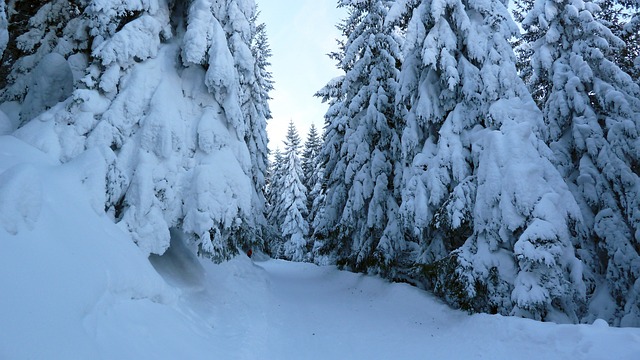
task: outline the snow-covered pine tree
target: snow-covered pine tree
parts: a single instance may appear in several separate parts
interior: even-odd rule
[[[322,142],[316,127],[312,122],[303,148],[301,160],[302,160],[303,178],[303,184],[308,191],[307,198],[307,207],[309,215],[310,215],[314,199],[311,193],[319,179],[318,176],[319,154],[322,146]],[[308,223],[312,225],[312,219],[308,217]]]
[[[252,195],[252,206],[253,216],[256,220],[255,226],[244,225],[245,237],[249,239],[249,245],[262,247],[264,229],[267,225],[266,216],[266,202],[264,192],[268,154],[266,128],[266,122],[271,116],[268,104],[269,96],[268,94],[272,87],[269,73],[267,69],[270,52],[264,24],[255,25],[259,15],[254,1],[238,0],[213,1],[214,7],[224,29],[240,84],[238,95],[245,127],[244,140],[247,144],[251,160],[251,165],[250,169],[254,191]]]
[[[307,215],[307,200],[306,196],[307,190],[304,186],[302,164],[300,157],[301,140],[293,122],[290,121],[285,142],[285,151],[283,155],[283,164],[281,175],[280,183],[282,187],[278,189],[279,197],[277,206],[280,210],[279,216],[282,216],[281,234],[284,240],[283,250],[285,258],[295,261],[303,261],[307,254],[307,238],[309,227],[306,219]]]
[[[592,15],[600,9],[592,2],[557,1],[538,0],[525,20],[526,25],[539,27],[543,32],[533,45],[532,62],[535,76],[544,76],[551,85],[544,112],[557,165],[581,206],[582,215],[588,227],[589,240],[582,245],[585,249],[582,256],[590,271],[590,292],[597,298],[592,301],[591,316],[604,318],[617,325],[640,326],[640,87],[606,56],[611,47],[624,45]],[[606,300],[613,302],[613,311],[607,311]],[[598,282],[599,276],[605,277],[605,283]]]
[[[281,206],[280,195],[283,188],[283,179],[285,159],[279,147],[274,152],[273,160],[270,164],[269,175],[269,181],[267,189],[267,219],[272,229],[271,236],[266,244],[266,248],[271,257],[276,258],[282,258],[284,255],[282,233],[281,231],[284,218],[284,210]]]
[[[307,217],[307,221],[310,227],[309,233],[312,241],[311,246],[312,249],[311,254],[314,262],[324,265],[329,263],[319,259],[323,258],[318,253],[319,248],[321,248],[321,242],[317,242],[313,235],[315,232],[316,219],[321,218],[322,210],[322,205],[324,202],[325,187],[324,186],[324,165],[318,161],[312,175],[311,189],[308,189],[308,198],[312,198],[312,201],[307,201],[309,208],[309,213]]]
[[[278,229],[280,229],[282,218],[280,215],[280,210],[276,207],[279,196],[279,190],[282,186],[281,181],[283,172],[284,162],[283,154],[279,147],[274,152],[274,157],[272,162],[270,162],[269,179],[269,185],[267,191],[267,200],[269,205],[268,210],[268,219],[270,223]]]
[[[326,237],[317,230],[324,217],[328,181],[333,181],[332,193],[336,194],[336,187],[343,186],[342,182],[330,179],[325,169],[336,169],[342,142],[343,142],[345,129],[344,125],[338,121],[339,112],[343,104],[342,84],[345,76],[340,76],[333,79],[315,94],[324,103],[328,103],[329,107],[325,117],[323,139],[318,158],[318,180],[310,191],[314,200],[309,217],[313,222],[309,224],[313,230],[312,236],[313,242],[312,251],[313,261],[318,264],[325,265],[336,263],[337,258],[333,256],[331,243],[327,243]],[[337,38],[339,50],[328,55],[339,64],[344,55],[344,42]],[[344,34],[347,24],[343,22],[338,27]]]
[[[188,2],[157,0],[129,1],[111,0],[62,1],[52,0],[43,3],[29,20],[29,30],[15,38],[22,56],[11,64],[11,80],[2,90],[2,99],[23,103],[20,115],[24,125],[14,134],[64,162],[90,158],[81,164],[92,164],[82,175],[91,183],[96,211],[106,211],[133,239],[145,253],[162,254],[169,245],[171,228],[184,232],[202,254],[217,260],[228,258],[255,238],[246,233],[258,227],[260,220],[254,209],[256,189],[250,152],[246,140],[249,131],[264,135],[264,129],[249,129],[265,125],[259,121],[247,122],[241,101],[246,78],[255,72],[250,45],[254,5],[253,0],[233,1],[195,0]],[[15,1],[16,8],[32,2]],[[260,151],[267,152],[256,139]],[[225,29],[234,30],[230,37]]]
[[[268,106],[268,102],[264,101],[271,99],[269,94],[273,89],[273,77],[269,68],[272,64],[268,61],[272,57],[272,52],[269,43],[266,30],[266,25],[263,23],[259,23],[256,27],[252,43],[252,52],[255,58],[256,74],[256,83],[260,88],[262,101],[265,102],[264,108],[267,110],[267,119],[271,118],[270,110]]]
[[[347,8],[349,15],[340,27],[346,39],[341,53],[339,66],[346,74],[341,80],[340,98],[334,101],[326,115],[327,127],[327,137],[322,154],[325,171],[326,192],[321,217],[317,222],[316,235],[322,243],[321,253],[329,253],[339,263],[355,270],[388,273],[392,271],[393,263],[405,246],[398,222],[398,198],[395,187],[397,165],[400,154],[399,135],[400,121],[394,110],[394,102],[400,59],[399,41],[391,27],[385,25],[385,20],[390,2],[382,0],[359,1],[351,0],[341,0],[337,6]]]
[[[418,261],[424,264],[429,285],[449,303],[469,310],[517,315],[540,319],[556,319],[556,312],[564,313],[574,321],[584,293],[580,261],[575,258],[573,243],[580,215],[578,207],[562,178],[549,160],[550,152],[544,142],[545,130],[541,114],[516,71],[514,54],[508,39],[519,32],[502,1],[457,1],[423,0],[414,8],[407,29],[399,104],[406,109],[406,125],[401,139],[405,162],[402,212],[407,232],[422,243],[423,254]],[[392,11],[393,15],[400,16],[402,11]],[[401,0],[395,6],[404,7]]]

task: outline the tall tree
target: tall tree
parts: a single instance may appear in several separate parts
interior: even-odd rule
[[[537,26],[544,32],[533,44],[534,53],[532,59],[534,76],[543,77],[551,85],[548,98],[544,105],[544,114],[550,133],[551,146],[558,166],[579,202],[589,233],[589,241],[581,245],[586,249],[584,259],[595,278],[591,279],[590,293],[608,293],[616,311],[609,313],[592,307],[593,315],[605,318],[616,324],[640,326],[640,218],[640,89],[633,79],[606,57],[610,46],[623,46],[622,42],[592,14],[599,9],[593,2],[550,1],[538,0],[524,22],[528,26]],[[597,288],[599,274],[606,278],[606,283]]]
[[[96,156],[92,178],[99,179],[102,170],[107,183],[95,188],[96,211],[106,211],[132,238],[144,252],[162,254],[170,244],[170,228],[184,232],[202,255],[218,260],[226,259],[256,239],[255,231],[261,224],[261,209],[255,209],[263,168],[253,166],[249,140],[253,141],[258,154],[267,152],[263,137],[265,112],[254,112],[241,100],[250,99],[257,104],[264,100],[252,87],[256,82],[255,60],[250,48],[255,8],[253,0],[235,1],[195,0],[187,3],[162,0],[126,1],[70,1],[54,0],[38,3],[18,0],[12,3],[15,8],[36,8],[25,33],[10,36],[10,46],[17,58],[9,64],[10,80],[2,89],[2,99],[24,102],[20,115],[23,125],[15,135],[66,162],[85,156]]]
[[[241,77],[241,91],[243,95],[241,99],[243,112],[247,126],[245,137],[251,159],[251,172],[254,189],[252,210],[257,221],[257,226],[253,233],[254,238],[252,242],[254,246],[264,247],[264,232],[267,226],[265,189],[266,183],[265,175],[268,167],[268,138],[266,132],[266,122],[272,117],[268,102],[270,98],[269,93],[273,88],[272,76],[269,70],[271,53],[267,37],[265,24],[254,25],[258,17],[258,12],[255,12],[251,22],[251,55],[249,65],[253,62],[253,73],[248,68],[245,75]],[[244,57],[249,56],[245,52]]]
[[[279,206],[282,212],[280,215],[285,217],[282,219],[281,232],[285,241],[283,248],[285,257],[294,261],[303,261],[306,255],[307,239],[309,227],[306,218],[308,213],[307,208],[307,190],[304,185],[303,180],[304,175],[300,155],[301,141],[297,131],[292,121],[289,124],[285,144],[285,151],[283,155],[283,165],[280,182],[283,188],[278,189],[280,195],[279,200]]]
[[[319,160],[319,154],[322,146],[322,142],[316,127],[312,122],[302,153],[302,157],[303,183],[308,192],[307,197],[307,209],[310,216],[314,200],[314,196],[312,195],[312,191],[319,180],[318,176]],[[313,220],[309,217],[308,221],[311,226]]]
[[[345,38],[339,65],[346,75],[340,81],[341,90],[335,95],[341,96],[333,102],[326,116],[327,126],[327,138],[322,153],[325,170],[326,192],[321,217],[317,222],[316,235],[323,243],[320,252],[330,254],[336,261],[353,269],[387,273],[393,270],[392,265],[405,246],[398,224],[398,198],[395,185],[399,155],[399,135],[400,121],[394,110],[394,101],[398,75],[397,65],[401,58],[398,40],[392,28],[384,25],[390,2],[381,0],[362,1],[340,0],[338,6],[349,10],[348,18],[339,26]]]
[[[282,183],[284,171],[285,159],[279,147],[274,152],[273,160],[270,164],[269,171],[269,178],[267,190],[267,219],[272,229],[271,236],[266,244],[266,248],[269,254],[274,258],[279,258],[283,257],[283,250],[282,246],[283,242],[281,236],[281,230],[284,217],[284,213],[280,201],[281,189],[284,188]]]
[[[310,225],[313,230],[313,239],[312,254],[314,262],[323,266],[337,262],[330,252],[331,241],[317,230],[324,217],[327,189],[330,178],[325,169],[335,169],[338,162],[341,144],[344,138],[344,125],[338,121],[339,110],[342,106],[344,97],[342,91],[343,75],[333,79],[314,95],[321,98],[322,102],[328,103],[329,107],[325,117],[325,124],[322,144],[318,158],[318,180],[311,191],[314,199],[310,213],[311,221]],[[344,41],[337,39],[340,50],[329,54],[330,58],[340,63],[344,53]],[[332,180],[335,186],[340,186],[340,181]],[[345,31],[346,22],[338,26]],[[331,192],[335,191],[334,187]]]
[[[422,253],[418,261],[425,265],[428,285],[450,303],[470,310],[511,314],[547,320],[559,311],[575,319],[584,292],[580,262],[576,259],[572,242],[580,215],[577,205],[562,178],[550,161],[542,115],[516,72],[513,50],[508,40],[519,32],[503,2],[496,0],[485,2],[466,0],[455,1],[423,0],[414,5],[407,29],[399,104],[405,113],[406,123],[402,137],[402,148],[404,161],[402,213],[407,234],[421,243]],[[399,1],[395,6],[402,10],[408,1]]]

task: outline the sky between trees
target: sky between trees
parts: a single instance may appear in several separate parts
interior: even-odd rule
[[[284,149],[283,141],[286,137],[288,121],[293,120],[301,134],[307,134],[312,122],[320,129],[328,106],[312,95],[325,85],[327,80],[340,74],[334,63],[326,54],[336,49],[336,40],[340,35],[335,26],[344,16],[344,10],[336,8],[336,1],[296,0],[258,0],[257,4],[261,12],[259,21],[266,24],[273,55],[270,61],[272,65],[271,69],[275,82],[275,89],[271,93],[270,107],[274,118],[267,123],[267,129],[269,136],[269,148],[273,151],[277,148]]]

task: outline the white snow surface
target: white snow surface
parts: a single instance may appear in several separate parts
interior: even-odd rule
[[[0,181],[4,182],[0,212],[0,319],[0,359],[375,359],[620,359],[637,359],[640,352],[640,328],[610,328],[601,319],[590,325],[560,325],[524,319],[487,315],[471,315],[448,308],[426,292],[405,284],[391,284],[375,277],[339,271],[335,268],[266,259],[257,254],[252,261],[243,255],[220,265],[196,258],[177,233],[172,233],[170,249],[162,256],[147,257],[133,242],[129,235],[93,206],[85,174],[91,165],[88,160],[63,164],[12,136],[1,136],[0,141]]]

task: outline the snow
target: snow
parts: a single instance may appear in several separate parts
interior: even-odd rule
[[[73,74],[71,69],[64,57],[56,53],[50,53],[44,57],[32,73],[31,82],[21,112],[22,121],[25,122],[32,119],[59,102],[64,100],[70,96],[73,90]]]
[[[8,116],[1,110],[0,111],[0,136],[9,134],[14,131],[14,126],[12,122]]]
[[[603,320],[596,320],[593,325],[559,325],[517,318],[487,315],[469,315],[449,308],[426,292],[405,284],[392,284],[375,277],[338,271],[335,267],[271,260],[258,253],[252,261],[243,255],[220,265],[196,257],[188,242],[176,231],[171,232],[171,248],[162,256],[152,255],[148,258],[131,240],[130,235],[93,208],[90,201],[96,181],[87,180],[86,174],[92,172],[92,153],[64,165],[11,135],[0,138],[0,179],[4,196],[11,190],[11,197],[2,197],[0,217],[5,225],[17,211],[27,220],[15,232],[0,227],[0,320],[3,329],[0,338],[0,359],[64,358],[119,359],[147,358],[162,359],[300,359],[348,358],[353,359],[409,359],[425,357],[455,359],[483,358],[498,359],[636,359],[640,349],[640,328],[609,328]]]
[[[135,63],[157,55],[157,50],[160,44],[160,39],[159,35],[162,29],[161,23],[154,17],[148,15],[144,15],[139,18],[128,23],[117,33],[109,40],[101,43],[97,46],[92,55],[101,59],[104,66],[107,66],[113,63],[118,63],[121,67],[125,68]]]

